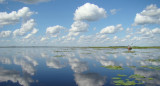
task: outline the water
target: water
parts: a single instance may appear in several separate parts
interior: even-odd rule
[[[0,48],[0,86],[115,86],[117,80],[113,79],[113,77],[118,77],[125,82],[129,81],[133,81],[140,84],[133,84],[139,86],[160,86],[160,71],[159,69],[160,65],[160,61],[157,61],[157,59],[160,59],[160,49],[134,49],[133,52],[128,52],[127,49],[92,48]],[[105,68],[107,66],[119,66],[123,68],[123,70],[119,70],[115,69]],[[130,78],[129,76],[136,74],[140,76],[143,76],[143,78]],[[124,75],[126,76],[118,76],[118,74]],[[154,59],[154,61],[150,61],[149,59]]]

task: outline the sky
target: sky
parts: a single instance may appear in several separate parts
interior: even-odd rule
[[[129,45],[134,46],[160,46],[160,0],[0,0],[0,46],[127,46]]]

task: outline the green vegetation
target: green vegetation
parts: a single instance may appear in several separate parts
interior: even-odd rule
[[[108,66],[101,66],[107,68],[107,69],[116,70],[121,70],[125,69],[120,66],[114,66],[110,65]]]
[[[113,81],[115,85],[122,85],[127,86],[132,85],[136,85],[137,83],[136,84],[134,80],[132,81],[126,80],[128,81],[120,80],[115,80],[117,81]]]
[[[124,75],[118,74],[117,76],[124,77],[128,75]]]
[[[83,54],[92,54],[90,53],[80,53]]]
[[[146,78],[143,76],[138,74],[134,74],[134,75],[129,76],[129,78]]]
[[[147,59],[144,61],[156,62],[160,62],[160,59]]]
[[[158,66],[140,66],[142,67],[152,69],[156,70],[160,70],[160,67]]]
[[[148,78],[148,80],[153,80],[153,78]]]
[[[122,79],[119,77],[114,77],[111,79]]]

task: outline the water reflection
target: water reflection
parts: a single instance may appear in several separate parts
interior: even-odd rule
[[[75,75],[74,73],[75,79],[75,80],[78,86],[103,86],[104,85],[106,81],[106,77],[104,76],[100,76],[99,74],[95,73],[90,73],[82,74],[76,73]]]
[[[33,81],[30,76],[24,74],[23,78],[21,75],[20,77],[20,73],[16,71],[11,70],[7,70],[3,68],[0,67],[0,82],[7,82],[9,80],[13,82],[14,83],[18,82],[19,84],[25,86],[29,86],[29,83],[33,82]]]
[[[105,49],[83,48],[0,48],[0,85],[4,82],[10,81],[14,83],[18,83],[17,82],[21,85],[26,86],[33,86],[46,85],[46,83],[51,86],[55,85],[62,86],[68,85],[89,86],[105,86],[114,85],[113,82],[112,77],[114,77],[118,74],[125,74],[128,76],[135,74],[141,75],[145,77],[147,79],[143,80],[143,85],[150,86],[150,85],[155,86],[160,85],[160,70],[150,69],[144,68],[140,66],[160,66],[160,62],[156,62],[146,61],[146,59],[156,59],[160,58],[159,49],[149,49],[133,50],[136,52],[132,53],[128,53],[125,49]],[[109,65],[116,66],[121,66],[125,69],[123,70],[113,70],[107,69],[101,66],[111,66]],[[64,76],[68,76],[66,81],[62,81],[60,80],[64,78]],[[135,66],[135,68],[131,68],[128,66]],[[147,78],[153,78],[153,80],[148,80]],[[49,78],[48,80],[44,80],[45,78]],[[37,81],[39,82],[34,82]]]

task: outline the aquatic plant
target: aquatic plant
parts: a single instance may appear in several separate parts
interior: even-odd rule
[[[115,85],[124,85],[125,86],[134,85],[138,84],[133,80],[132,81],[126,80],[128,81],[120,80],[115,80],[117,81],[113,81]]]
[[[146,78],[143,76],[138,74],[134,74],[134,75],[129,76],[129,78]]]
[[[152,69],[156,70],[160,70],[160,67],[158,66],[140,66],[142,67]]]
[[[120,66],[116,66],[111,65],[107,66],[101,66],[106,68],[108,69],[115,70],[123,70],[124,68]]]
[[[118,74],[117,76],[124,77],[128,75],[124,75]]]
[[[122,79],[119,77],[114,77],[111,79]]]

